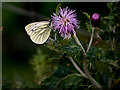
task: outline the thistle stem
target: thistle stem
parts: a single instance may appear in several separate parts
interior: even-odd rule
[[[88,47],[86,52],[88,52],[91,46],[93,40],[94,34],[94,32],[95,28],[93,26],[91,37]]]
[[[81,48],[84,54],[86,55],[85,49],[83,47],[81,43],[77,37],[75,32],[74,37],[74,38],[77,43]]]
[[[86,79],[87,77],[83,72],[78,66],[75,62],[71,56],[68,56],[68,59],[72,62],[73,66],[81,73],[82,77],[83,75]]]
[[[81,47],[83,54],[83,66],[85,74],[87,77],[96,88],[101,88],[101,87],[90,74],[87,67],[87,60],[85,59],[86,55],[86,53],[82,45],[76,35],[75,33],[74,36],[75,40],[80,47]],[[94,29],[93,27],[92,32],[91,38],[87,52],[88,50],[89,52],[89,49],[91,46],[94,34]]]
[[[83,66],[85,74],[87,77],[92,83],[96,88],[101,88],[101,87],[90,74],[87,67],[87,61],[84,56],[83,54],[84,59],[83,62]]]

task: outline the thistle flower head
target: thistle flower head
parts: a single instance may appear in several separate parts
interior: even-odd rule
[[[67,7],[62,9],[60,6],[60,10],[56,13],[58,14],[53,14],[52,18],[52,22],[54,27],[55,32],[56,30],[60,32],[58,33],[60,33],[63,38],[64,36],[64,39],[69,39],[70,38],[72,33],[74,34],[75,32],[75,28],[79,28],[78,27],[77,23],[78,25],[78,20],[76,18],[77,15],[73,12],[75,12],[75,10],[72,10]]]
[[[94,13],[91,18],[91,24],[95,27],[99,25],[100,23],[100,15],[96,13]]]
[[[100,19],[100,15],[96,13],[95,12],[92,16],[92,19],[95,21]]]

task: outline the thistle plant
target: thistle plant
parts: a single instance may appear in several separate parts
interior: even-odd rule
[[[78,37],[77,31],[81,30],[80,29],[80,23],[78,23],[82,20],[78,20],[77,17],[76,11],[69,8],[68,6],[64,8],[60,7],[56,10],[56,12],[51,15],[51,22],[53,33],[52,31],[48,41],[43,45],[49,48],[49,49],[54,51],[58,54],[49,60],[53,60],[53,64],[55,59],[60,60],[58,65],[56,69],[52,75],[41,82],[40,87],[43,88],[47,88],[45,87],[52,88],[70,88],[70,87],[78,89],[95,87],[96,88],[110,88],[115,86],[116,80],[119,80],[120,77],[115,77],[111,74],[114,73],[114,75],[118,75],[114,69],[120,70],[120,66],[117,63],[118,63],[120,59],[119,58],[115,53],[117,43],[116,43],[120,38],[118,29],[119,25],[118,21],[111,20],[110,16],[112,19],[116,18],[119,13],[111,11],[113,10],[112,6],[109,6],[109,3],[108,6],[111,10],[110,15],[106,16],[103,16],[99,13],[94,13],[91,15],[85,12],[82,13],[89,19],[87,19],[85,24],[88,31],[90,35],[90,39],[85,43],[81,43],[81,42]],[[110,47],[112,46],[112,48],[108,48],[108,50],[94,46],[93,45],[94,41],[96,42],[95,43],[99,44],[98,40],[95,41],[95,36],[99,37],[100,40],[105,40],[107,43],[108,41],[112,43]],[[108,33],[107,39],[103,37],[106,35],[103,33]],[[111,37],[111,33],[115,35]],[[116,55],[112,57],[111,54]],[[115,60],[116,63],[114,63]],[[113,80],[114,77],[114,82]]]
[[[34,75],[30,73],[34,78],[34,82],[28,83],[27,85],[26,79],[24,82],[24,80],[19,83],[19,78],[16,82],[16,78],[14,79],[15,81],[10,82],[5,77],[3,80],[3,88],[16,87],[17,88],[43,88],[47,89],[51,88],[56,89],[76,89],[80,90],[85,89],[93,89],[95,88],[100,89],[104,88],[102,89],[120,88],[120,10],[119,3],[115,3],[111,2],[112,3],[107,3],[106,9],[107,8],[108,10],[109,8],[108,13],[102,13],[98,11],[95,11],[94,8],[89,9],[89,13],[81,10],[77,6],[77,10],[73,10],[72,7],[65,6],[65,7],[60,4],[58,5],[51,15],[50,20],[49,18],[50,21],[46,21],[34,22],[30,24],[27,25],[26,30],[30,37],[32,41],[39,45],[40,44],[45,44],[42,46],[43,45],[38,46],[44,48],[40,50],[46,50],[43,52],[48,52],[46,53],[50,55],[45,55],[40,51],[39,50],[35,56],[34,54],[34,57],[30,59],[30,64],[31,64],[35,74]],[[48,17],[42,17],[42,15],[39,16],[32,12],[32,14],[27,16],[32,16],[34,17],[36,15],[38,19],[46,19],[48,20]],[[26,10],[18,9],[13,10],[13,7],[9,9],[14,11],[13,12],[16,10],[20,10],[21,12],[24,11],[21,15],[25,15],[27,13],[29,14]],[[80,36],[82,32],[85,33],[85,38]],[[4,6],[5,8],[7,4],[5,4]],[[28,77],[29,74],[26,72]],[[8,8],[8,10],[10,6],[9,4]],[[23,68],[22,69],[18,69],[18,70],[22,70]],[[48,48],[50,49],[46,49],[46,47]],[[22,38],[20,41],[23,40]],[[46,51],[51,51],[49,52]]]
[[[111,78],[112,78],[110,73],[113,72],[108,68],[111,68],[111,64],[107,62],[111,62],[111,60],[109,59],[107,59],[106,54],[107,54],[106,50],[97,48],[92,46],[92,45],[94,38],[95,35],[100,36],[98,37],[102,39],[101,35],[102,29],[101,25],[103,25],[103,21],[105,24],[105,19],[102,19],[105,17],[101,17],[100,14],[96,13],[94,13],[90,16],[87,12],[88,19],[90,20],[86,21],[86,26],[91,35],[90,36],[89,42],[84,46],[83,45],[80,41],[77,35],[76,31],[80,29],[79,25],[80,25],[78,18],[77,20],[77,15],[75,12],[75,10],[73,10],[67,7],[65,8],[59,7],[59,10],[51,16],[52,18],[53,32],[54,30],[57,34],[58,32],[56,39],[58,40],[49,40],[45,46],[46,46],[52,50],[56,51],[58,53],[58,57],[59,55],[61,56],[63,60],[61,61],[60,59],[60,66],[64,67],[64,70],[63,70],[59,68],[56,71],[51,77],[51,78],[58,78],[56,79],[53,80],[58,80],[55,85],[52,86],[55,87],[60,87],[64,88],[64,85],[67,87],[65,83],[62,83],[66,81],[67,83],[68,83],[67,85],[70,83],[72,83],[73,86],[75,83],[80,83],[79,88],[85,86],[82,86],[84,82],[84,80],[87,80],[88,83],[85,84],[88,85],[87,88],[90,88],[91,86],[97,88],[102,88],[106,87],[108,88],[112,87],[111,84],[112,83]],[[67,75],[67,77],[64,73],[63,76],[58,76],[62,78],[59,78],[57,77],[58,73],[63,73],[61,72],[67,69],[69,73],[70,74],[66,73]],[[71,64],[73,64],[69,66],[74,67],[74,68],[67,67],[63,64],[61,63],[67,62],[66,59],[70,60]],[[47,80],[42,82],[41,87],[44,87],[49,86],[45,84],[52,81],[50,81],[48,80],[50,79],[45,79]],[[78,79],[83,81],[79,82],[75,82],[74,80],[73,77],[76,76],[78,76],[84,79]],[[96,76],[101,77],[103,81],[108,83],[103,83],[99,81],[101,79],[96,79]],[[105,74],[106,77],[106,81],[103,80],[103,77],[100,76],[103,75]],[[102,71],[102,69],[97,69],[101,67],[106,69],[106,72]],[[68,81],[70,76],[73,81],[71,81],[73,82],[67,82],[68,79]],[[62,41],[64,41],[66,40],[70,41],[63,44]],[[77,74],[71,70],[74,69],[77,71],[78,71]],[[62,35],[62,39],[60,39],[59,35],[59,33],[61,37]],[[105,62],[104,59],[109,61],[107,61]],[[107,63],[107,66],[104,64]],[[86,14],[85,12],[82,14]],[[90,68],[88,67],[90,64]],[[91,73],[91,69],[93,70]],[[77,77],[76,77],[77,79],[79,78]],[[98,60],[99,58],[99,62]],[[118,65],[117,67],[119,67]],[[70,68],[70,72],[69,70]],[[100,74],[99,72],[100,70]],[[78,73],[79,71],[79,75]],[[51,85],[50,83],[49,85]],[[99,66],[100,65],[102,66]],[[99,71],[96,71],[97,70]],[[69,86],[70,88],[70,85]]]
[[[64,36],[64,39],[69,39],[71,38],[71,34],[73,35],[76,42],[80,47],[81,48],[83,53],[82,53],[84,58],[83,60],[83,64],[85,73],[82,73],[84,72],[80,69],[71,56],[68,55],[67,58],[71,61],[73,65],[76,69],[77,70],[79,71],[82,76],[89,79],[92,83],[93,84],[96,86],[94,87],[101,88],[101,87],[92,77],[89,72],[87,68],[85,57],[86,57],[86,53],[84,48],[76,35],[76,33],[75,29],[78,29],[78,21],[76,17],[77,16],[74,12],[76,11],[74,10],[75,11],[68,9],[68,7],[62,9],[60,6],[60,10],[55,14],[52,14],[55,16],[52,16],[52,20],[54,29],[55,32],[56,30],[59,31],[59,35],[60,33],[63,38]],[[92,19],[95,21],[100,20],[99,17],[99,15],[97,14],[93,14]],[[92,43],[94,31],[94,27],[93,30],[93,31],[91,35],[92,35],[91,38],[87,51],[88,52],[90,47]]]

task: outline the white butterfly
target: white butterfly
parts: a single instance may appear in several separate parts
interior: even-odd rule
[[[29,24],[25,27],[25,29],[27,33],[30,37],[33,42],[37,44],[42,44],[46,42],[50,35],[51,29],[52,29],[52,25],[50,21],[42,21],[38,22],[34,22]]]

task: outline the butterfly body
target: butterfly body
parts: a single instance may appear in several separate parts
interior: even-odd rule
[[[38,44],[42,44],[46,42],[50,35],[51,29],[52,29],[52,25],[50,21],[41,21],[39,22],[35,22],[28,24],[25,28],[25,29],[27,33],[30,37],[30,38],[34,43]]]

